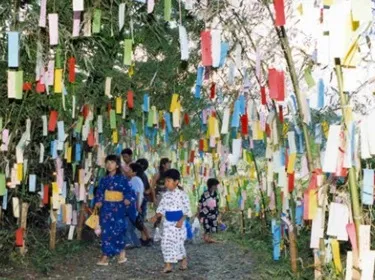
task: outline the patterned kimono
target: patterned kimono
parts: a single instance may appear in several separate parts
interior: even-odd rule
[[[129,184],[127,179],[121,174],[117,174],[113,176],[106,176],[100,180],[98,189],[96,193],[96,202],[102,202],[102,206],[100,210],[100,224],[102,232],[101,236],[102,240],[102,251],[105,256],[111,257],[120,253],[125,247],[125,241],[124,239],[127,226],[125,216],[127,215],[134,218],[136,212],[135,205],[136,197]],[[123,195],[123,201],[105,201],[105,191],[110,191],[121,192]],[[125,198],[130,201],[132,205],[126,206],[124,203]]]
[[[185,224],[181,228],[177,228],[176,225],[177,221],[184,215],[189,217],[192,215],[188,196],[183,190],[177,188],[173,191],[167,191],[163,196],[158,207],[156,212],[162,214],[164,217],[163,232],[163,236],[161,244],[162,251],[165,263],[176,263],[186,257],[186,251],[184,246],[184,242],[186,239],[187,234]]]
[[[199,215],[202,220],[203,218],[203,223],[204,229],[206,233],[216,233],[217,231],[218,223],[217,218],[218,220],[219,211],[218,207],[219,203],[219,199],[216,192],[213,192],[205,191],[202,195],[199,201],[199,208],[200,210]]]

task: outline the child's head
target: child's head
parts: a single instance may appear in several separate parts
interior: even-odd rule
[[[140,173],[142,173],[143,169],[141,165],[137,163],[131,163],[129,166],[129,177],[134,178],[132,177],[139,176]]]
[[[215,178],[210,178],[209,180],[208,178],[207,185],[209,191],[212,192],[216,191],[218,186],[221,183]]]
[[[105,160],[106,170],[107,170],[107,174],[114,173],[121,173],[120,167],[121,163],[121,162],[120,158],[116,155],[112,154],[113,155],[108,155]]]
[[[148,169],[149,165],[149,163],[147,159],[143,158],[139,159],[135,162],[141,165],[143,169],[143,171],[146,171]]]
[[[175,187],[178,187],[180,179],[180,174],[178,170],[174,169],[170,169],[166,171],[164,175],[165,179],[165,185],[168,190],[173,190],[177,188]]]
[[[129,148],[125,148],[127,149],[124,149],[121,153],[123,159],[126,164],[129,164],[132,160],[133,151]]]

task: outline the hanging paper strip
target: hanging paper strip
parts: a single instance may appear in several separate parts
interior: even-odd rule
[[[74,83],[75,81],[75,65],[76,61],[74,57],[70,57],[72,58],[69,58],[68,64],[69,74],[69,81],[70,83]]]
[[[58,112],[56,111],[51,111],[50,114],[48,127],[48,131],[53,132],[56,130],[58,116]]]
[[[221,31],[216,29],[212,30],[211,29],[212,43],[211,49],[212,57],[212,66],[216,68],[219,67],[221,58]]]
[[[269,76],[268,80],[269,86],[269,90],[270,98],[274,99],[278,101],[284,101],[285,95],[285,85],[284,72],[282,71],[276,71],[278,70],[271,68],[273,69],[269,69]]]
[[[212,83],[210,89],[210,99],[214,99],[215,98],[216,88],[216,84],[214,83]]]
[[[131,66],[132,62],[133,52],[132,47],[133,49],[133,44],[132,39],[125,39],[124,44],[124,65]]]
[[[126,6],[125,3],[120,3],[119,8],[119,13],[118,17],[119,25],[119,30],[121,31],[123,29],[125,21],[125,10]]]
[[[234,111],[232,117],[231,127],[233,128],[237,128],[239,127],[240,119],[240,101],[236,99],[234,107]]]
[[[72,37],[78,37],[80,33],[81,23],[81,12],[77,11],[79,12],[74,12],[73,17],[73,26]]]
[[[324,107],[324,92],[325,90],[324,83],[323,79],[320,79],[318,83],[318,97],[317,108],[320,109]]]
[[[45,28],[46,26],[46,18],[47,4],[47,0],[41,0],[40,5],[40,12],[39,23],[39,27],[41,27]]]
[[[129,109],[133,109],[134,107],[133,92],[134,91],[130,90],[127,93],[127,101],[128,107]]]
[[[212,66],[211,44],[211,35],[210,31],[202,31],[201,34],[201,46],[202,58],[202,62],[203,66]]]
[[[189,45],[187,32],[185,27],[181,25],[179,25],[179,32],[180,46],[181,56],[181,60],[186,61],[189,59]]]
[[[101,10],[99,9],[95,9],[94,12],[93,18],[92,33],[95,34],[100,32],[101,26]]]
[[[219,67],[223,67],[225,63],[227,55],[229,48],[229,44],[226,42],[222,42],[221,45],[221,49],[220,60]]]
[[[275,25],[278,26],[284,26],[285,24],[285,17],[284,4],[284,0],[274,0],[275,16]]]
[[[59,38],[58,33],[58,14],[54,13],[56,14],[50,14],[48,15],[49,31],[49,36],[50,44],[51,46],[56,45],[58,45]]]
[[[172,4],[172,0],[164,0],[164,20],[168,22],[171,21]]]
[[[243,136],[248,135],[248,119],[247,114],[245,114],[241,116],[241,132]]]
[[[266,105],[267,101],[266,100],[266,91],[264,86],[262,86],[261,89],[261,103],[262,105]]]
[[[19,32],[8,32],[8,66],[9,68],[14,67],[19,67]]]
[[[374,170],[372,169],[364,169],[363,172],[363,178],[362,197],[362,203],[365,205],[373,205],[374,199]]]

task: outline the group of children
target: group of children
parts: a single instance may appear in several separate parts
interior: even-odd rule
[[[178,170],[169,168],[171,163],[166,157],[160,161],[159,171],[153,178],[150,183],[145,172],[148,167],[148,160],[142,159],[132,162],[132,153],[131,149],[124,149],[122,153],[123,164],[120,158],[115,155],[110,155],[105,159],[107,174],[100,181],[96,193],[96,200],[95,207],[100,209],[100,220],[102,247],[102,256],[97,264],[107,266],[111,257],[118,255],[118,264],[127,262],[125,248],[130,246],[149,245],[152,241],[150,234],[145,224],[147,213],[147,202],[153,202],[157,212],[149,221],[153,223],[157,230],[160,223],[163,219],[163,232],[161,246],[165,265],[162,272],[167,273],[172,272],[172,264],[181,262],[180,270],[187,270],[187,255],[184,245],[187,235],[185,220],[192,217],[192,213],[188,196],[180,185],[180,174]],[[219,201],[217,193],[218,179],[211,178],[207,182],[207,189],[200,197],[197,215],[205,230],[204,241],[214,244],[211,234],[217,232],[219,215],[218,207]],[[139,230],[142,238],[138,240],[135,229]]]

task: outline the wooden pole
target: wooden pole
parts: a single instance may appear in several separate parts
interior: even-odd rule
[[[57,214],[57,210],[51,209],[51,218],[50,235],[50,242],[49,244],[50,250],[55,250],[56,244],[56,238],[57,220],[56,222]]]
[[[86,204],[84,203],[81,204],[81,208],[80,210],[78,223],[77,230],[77,240],[82,240],[82,233],[84,225],[86,213],[85,214],[86,208]]]
[[[27,220],[28,211],[29,205],[28,203],[22,203],[21,215],[20,222],[20,227],[24,229],[24,242],[22,247],[20,247],[20,252],[23,257],[26,254],[27,250],[25,243],[26,236]]]

